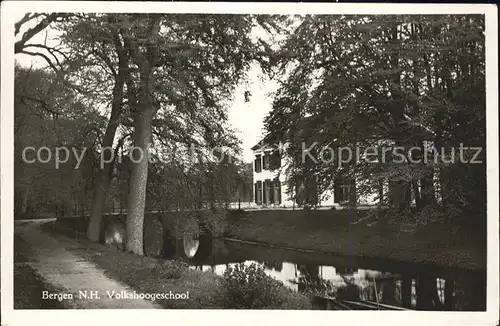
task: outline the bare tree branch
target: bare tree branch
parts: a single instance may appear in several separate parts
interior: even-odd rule
[[[23,24],[24,24],[29,21],[42,15],[43,14],[36,14],[26,13],[24,17],[19,21],[16,23],[15,24],[15,36],[17,36],[18,35]]]
[[[41,105],[41,107],[51,114],[55,116],[58,116],[60,113],[51,109],[45,100],[39,99],[31,96],[25,95],[19,95],[21,102],[25,102],[25,100],[27,100],[35,102]]]
[[[58,63],[60,66],[59,59],[58,57],[57,59],[56,53],[62,56],[65,60],[69,60],[69,56],[61,50],[54,47],[50,47],[45,45],[39,44],[26,44],[24,47],[25,49],[29,47],[34,47],[44,49],[51,54]]]
[[[53,22],[55,22],[59,18],[67,16],[67,14],[51,13],[53,14],[48,15],[38,23],[35,27],[31,28],[22,35],[21,39],[15,43],[15,53],[21,53],[25,47],[25,44],[32,38],[36,35],[43,30]],[[16,30],[16,35],[18,34],[21,27],[25,23],[33,18],[41,16],[41,15],[36,14],[30,18],[25,15],[15,26]]]
[[[26,54],[32,56],[39,56],[43,58],[49,65],[54,71],[57,75],[59,72],[59,70],[50,59],[48,56],[42,53],[36,52],[25,51],[24,49],[17,53],[19,53]]]

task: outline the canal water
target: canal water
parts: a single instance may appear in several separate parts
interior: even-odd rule
[[[184,241],[183,245],[184,257],[190,261],[191,268],[223,275],[225,270],[230,266],[241,263],[247,265],[256,264],[264,268],[267,275],[281,282],[290,289],[301,293],[350,301],[368,301],[381,304],[418,310],[481,311],[486,310],[486,272],[454,269],[448,269],[430,265],[408,263],[360,257],[350,257],[318,252],[297,251],[227,240],[214,239],[203,244],[196,240]]]

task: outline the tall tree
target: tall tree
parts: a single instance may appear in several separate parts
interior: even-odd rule
[[[134,123],[134,145],[137,150],[132,154],[134,163],[132,167],[127,215],[127,250],[142,255],[142,232],[148,171],[148,155],[152,137],[152,128],[155,118],[159,116],[168,121],[176,121],[185,129],[187,123],[194,121],[199,129],[192,129],[196,140],[208,147],[216,146],[218,120],[225,121],[227,117],[225,102],[245,75],[250,63],[254,60],[263,58],[268,54],[266,44],[251,37],[252,28],[258,24],[272,29],[272,20],[258,19],[248,15],[170,15],[150,14],[146,15],[120,15],[120,31],[134,67],[126,77],[127,94]]]
[[[124,113],[125,99],[125,79],[129,69],[129,61],[128,52],[123,43],[115,15],[89,14],[76,17],[60,27],[61,37],[66,47],[70,49],[72,54],[67,63],[72,80],[86,90],[85,96],[94,98],[101,106],[107,105],[110,109],[109,118],[105,129],[99,154],[100,163],[93,195],[91,211],[87,231],[87,236],[90,240],[99,241],[102,218],[106,196],[110,186],[112,173],[115,162],[115,139],[118,128],[129,117]]]
[[[271,139],[291,142],[286,152],[294,159],[288,171],[290,181],[302,179],[304,174],[315,179],[320,190],[331,189],[336,177],[341,176],[365,180],[356,186],[358,195],[376,192],[382,182],[389,182],[391,195],[383,199],[398,213],[391,215],[412,219],[412,223],[427,220],[431,217],[441,218],[462,215],[470,211],[484,221],[485,183],[484,164],[447,163],[430,161],[426,164],[399,164],[394,156],[387,155],[385,164],[368,163],[362,160],[338,166],[337,160],[320,159],[308,168],[309,160],[301,161],[302,142],[306,142],[306,148],[317,142],[313,156],[321,157],[323,145],[337,150],[342,147],[360,148],[362,154],[367,147],[387,147],[408,149],[414,146],[422,147],[422,154],[432,143],[437,150],[445,149],[447,153],[465,143],[485,148],[484,22],[482,16],[466,15],[421,16],[322,16],[297,17],[295,28],[280,50],[278,69],[283,80],[274,100],[273,109],[265,121]],[[480,191],[472,195],[470,184],[476,185]],[[464,121],[469,121],[475,128],[463,128]],[[416,202],[417,214],[411,210],[412,201]]]

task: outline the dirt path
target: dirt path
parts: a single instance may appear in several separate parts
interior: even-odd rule
[[[119,299],[110,297],[108,293],[114,292],[118,294],[123,293],[134,293],[129,287],[106,276],[96,265],[81,258],[65,249],[75,245],[71,242],[61,239],[56,239],[40,228],[40,223],[30,222],[15,226],[15,234],[22,238],[28,246],[30,251],[27,264],[49,283],[60,289],[66,289],[60,293],[66,295],[66,299],[62,299],[62,304],[68,308],[110,308],[119,309],[124,308],[153,309],[160,308],[160,306],[148,300],[128,298]],[[82,295],[87,291],[87,299]],[[44,292],[39,294],[43,296]]]

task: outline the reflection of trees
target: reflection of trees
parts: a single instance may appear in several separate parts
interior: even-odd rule
[[[358,270],[359,269],[350,267],[342,266],[337,266],[339,265],[335,266],[336,273],[341,276],[350,275],[351,275],[357,272]]]
[[[437,281],[435,277],[424,275],[418,275],[416,284],[417,304],[417,310],[443,310],[443,305],[439,297],[438,292],[437,285]]]
[[[445,284],[445,293],[448,292],[448,296],[450,296],[449,292],[452,292],[452,303],[450,303],[454,310],[484,311],[486,308],[486,278],[482,276],[463,276],[455,279],[453,283],[453,289],[446,291],[446,283]]]
[[[384,304],[418,310],[477,311],[485,310],[486,304],[486,288],[485,277],[480,275],[448,276],[439,279],[430,275],[422,275],[414,271],[405,272],[401,275],[389,273],[362,270],[354,275],[352,269],[336,268],[336,274],[341,276],[342,280],[326,280],[322,278],[321,268],[319,265],[299,264],[295,266],[295,277],[289,281],[298,292],[312,294],[322,297],[332,297],[338,300],[378,302]],[[259,263],[271,270],[282,271],[283,263],[274,261],[263,261]],[[200,265],[195,269],[201,269]],[[210,267],[210,263],[205,266]],[[211,266],[213,271],[215,266]]]
[[[486,289],[485,278],[468,276],[457,278],[447,277],[444,279],[440,279],[433,276],[423,275],[417,276],[415,280],[415,292],[412,294],[412,284],[413,280],[412,276],[407,275],[403,275],[402,280],[396,287],[400,294],[396,294],[396,299],[401,301],[401,305],[406,308],[412,308],[412,296],[414,296],[417,310],[445,310],[449,311],[482,310],[486,309]],[[386,301],[387,296],[383,293],[384,303],[391,304]]]
[[[343,276],[343,278],[346,284],[345,286],[338,287],[336,290],[336,298],[339,300],[348,300],[355,301],[360,299],[361,294],[360,287],[356,284],[352,281],[354,280]]]
[[[391,305],[398,305],[401,303],[400,296],[400,292],[398,288],[397,279],[393,278],[388,278],[390,279],[385,279],[381,282],[380,287],[380,302]]]
[[[485,311],[486,309],[486,278],[484,277],[478,277],[473,279],[471,283],[472,288],[471,295],[471,300],[470,300],[473,304],[473,310],[480,310]]]
[[[282,271],[283,263],[279,261],[264,261],[263,264],[267,269],[276,270],[274,271],[280,272]]]
[[[346,276],[341,275],[347,285],[346,287],[337,290],[337,296],[339,299],[350,300],[363,300],[377,302],[396,306],[401,305],[401,282],[399,282],[400,276],[388,273],[368,274],[362,279]],[[349,299],[343,297],[345,296]]]
[[[297,268],[300,273],[297,280],[298,287],[298,291],[302,293],[306,292],[311,293],[321,293],[325,294],[331,292],[332,288],[331,284],[320,277],[319,269],[319,265],[302,265],[298,264]]]
[[[455,283],[453,279],[449,278],[445,279],[444,290],[444,310],[445,310],[449,311],[454,310],[454,300],[453,295]]]

